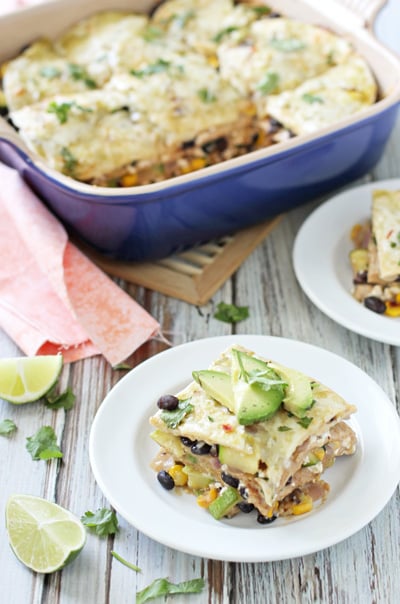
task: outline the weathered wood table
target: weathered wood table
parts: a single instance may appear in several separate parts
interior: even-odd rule
[[[175,596],[167,600],[191,604],[355,604],[397,604],[400,600],[400,494],[398,488],[388,504],[370,524],[345,541],[317,553],[289,560],[263,563],[232,563],[190,556],[161,545],[143,535],[119,517],[120,529],[116,536],[103,539],[89,533],[85,548],[75,562],[61,572],[46,576],[34,574],[17,561],[9,548],[4,523],[0,522],[0,601],[9,604],[134,604],[136,592],[158,577],[167,577],[176,582],[203,575],[207,585],[201,595]],[[365,338],[345,329],[320,312],[307,298],[297,283],[292,266],[292,246],[300,225],[322,200],[316,200],[288,213],[206,306],[198,307],[122,281],[117,282],[161,322],[164,333],[174,345],[209,336],[237,333],[267,334],[301,340],[333,351],[359,366],[379,384],[399,410],[400,366],[400,349]],[[80,516],[87,511],[109,506],[95,482],[89,462],[88,441],[92,421],[104,397],[126,372],[113,370],[101,356],[64,366],[60,387],[70,386],[77,396],[74,408],[68,411],[52,411],[40,403],[17,407],[0,400],[0,419],[12,418],[18,426],[18,431],[10,438],[0,437],[0,513],[4,514],[5,501],[11,493],[32,493],[57,502]],[[64,461],[33,462],[25,449],[25,439],[46,423],[54,427],[64,452]],[[363,181],[398,177],[400,169],[400,127],[399,123],[379,164]],[[213,309],[221,301],[250,306],[250,318],[233,326],[213,319]],[[160,341],[152,341],[144,346],[128,360],[132,367],[168,347]],[[21,353],[4,333],[0,333],[0,357],[14,356]],[[111,557],[111,550],[115,550],[126,559],[142,568],[142,573],[135,573]],[[397,320],[392,329],[400,329]],[[369,495],[374,497],[374,484]]]

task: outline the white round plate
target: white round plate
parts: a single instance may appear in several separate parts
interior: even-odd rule
[[[400,479],[400,421],[393,405],[379,386],[363,371],[344,359],[326,350],[293,340],[259,335],[241,335],[208,338],[175,347],[152,357],[129,372],[109,393],[98,410],[91,429],[89,447],[91,467],[97,483],[110,503],[125,520],[151,538],[165,545],[190,554],[220,560],[250,562],[280,560],[309,554],[337,543],[361,529],[379,513],[391,497]],[[198,506],[194,496],[174,490],[166,491],[161,486],[149,464],[159,448],[150,437],[149,417],[158,410],[156,402],[161,395],[176,392],[190,382],[192,371],[208,367],[220,353],[233,344],[240,344],[264,356],[305,372],[333,389],[359,409],[350,422],[358,437],[358,449],[354,455],[340,459],[324,474],[332,489],[326,502],[308,514],[290,520],[283,518],[264,526],[257,523],[255,513],[237,515],[232,520],[217,521],[206,511]]]
[[[298,232],[293,249],[293,261],[295,274],[302,289],[312,302],[326,315],[351,331],[378,341],[396,346],[400,345],[400,318],[393,318],[372,312],[354,299],[351,294],[352,286],[352,274],[349,258],[349,253],[353,246],[349,235],[354,224],[368,220],[371,215],[372,193],[373,189],[400,189],[400,179],[391,179],[386,181],[374,182],[348,190],[332,198],[317,208],[305,221]]]

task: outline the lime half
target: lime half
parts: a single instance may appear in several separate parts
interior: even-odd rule
[[[9,498],[6,508],[6,525],[10,546],[19,560],[29,568],[40,573],[51,573],[62,568],[68,564],[77,556],[84,546],[86,538],[86,531],[80,520],[67,510],[56,504],[35,496],[16,494]]]
[[[48,355],[44,356],[5,358],[0,359],[0,397],[9,402],[19,404],[32,402],[36,401],[46,394],[56,383],[60,375],[63,364],[63,359],[62,355]]]

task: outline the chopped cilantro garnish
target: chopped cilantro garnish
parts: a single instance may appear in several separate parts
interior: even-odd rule
[[[229,26],[222,30],[217,33],[212,39],[213,41],[217,43],[221,42],[223,38],[233,32],[238,30],[238,28],[234,26]]]
[[[274,72],[268,72],[257,85],[257,89],[264,95],[274,92],[278,86],[279,82],[279,75]]]
[[[101,537],[116,533],[118,530],[118,522],[116,514],[113,510],[104,508],[98,510],[94,513],[88,510],[81,518],[82,524],[97,535]]]
[[[302,95],[302,100],[310,104],[318,103],[323,104],[324,102],[324,100],[320,97],[319,96],[308,93],[306,93]]]
[[[213,317],[221,321],[229,323],[236,323],[245,319],[249,317],[249,306],[237,306],[233,304],[228,304],[221,301],[217,306],[217,309]]]
[[[7,419],[3,419],[5,420],[0,421],[0,435],[5,436],[7,436],[17,430],[17,427],[13,420]]]
[[[182,13],[173,15],[172,18],[174,22],[178,24],[179,27],[184,28],[190,19],[192,19],[195,15],[195,11],[193,10],[187,10]]]
[[[77,81],[81,80],[85,83],[87,87],[92,89],[97,87],[96,83],[88,74],[86,70],[83,66],[72,63],[71,62],[68,66],[70,74],[73,79]]]
[[[283,432],[292,430],[292,428],[288,426],[282,425],[277,428],[278,431]]]
[[[271,13],[271,8],[267,6],[253,6],[249,8],[259,16],[261,16],[266,15]]]
[[[306,45],[303,41],[296,38],[280,39],[274,39],[270,40],[269,44],[275,49],[284,52],[292,52],[305,49]]]
[[[131,563],[126,560],[116,552],[112,550],[111,553],[112,556],[124,565],[133,570],[136,572],[141,572],[141,568]]]
[[[311,417],[307,417],[307,416],[297,420],[297,423],[304,428],[307,429],[313,420],[313,418]]]
[[[49,65],[50,66],[44,66],[40,71],[40,75],[49,79],[53,79],[61,76],[61,70],[53,66]]]
[[[186,399],[184,400],[180,400],[176,409],[172,410],[173,411],[163,410],[161,413],[161,418],[167,426],[171,429],[175,428],[183,421],[184,417],[190,413],[193,409],[193,406],[190,402],[191,399]]]
[[[158,73],[164,72],[170,68],[171,63],[162,59],[158,59],[156,62],[148,65],[142,69],[138,70],[134,69],[130,70],[131,75],[138,77],[143,77],[147,75],[152,75]]]
[[[51,426],[43,426],[32,436],[27,438],[26,449],[31,455],[33,460],[47,460],[53,458],[60,458],[64,456],[57,443],[56,436],[54,430]]]
[[[209,89],[205,88],[202,88],[197,91],[198,96],[202,102],[207,103],[212,103],[216,101],[217,99],[216,95],[212,93]]]
[[[64,408],[64,410],[68,410],[72,408],[74,404],[76,396],[69,387],[64,392],[60,393],[56,393],[55,389],[49,393],[45,397],[45,403],[48,408],[57,409]]]
[[[49,105],[47,109],[47,113],[54,113],[61,125],[67,122],[68,118],[69,111],[70,111],[73,104],[72,102],[65,103],[65,102],[57,104],[54,100]]]
[[[136,593],[136,604],[143,604],[149,600],[173,594],[180,594],[199,593],[203,590],[205,583],[203,578],[199,578],[177,583],[172,583],[166,578],[160,578],[153,581],[152,583],[142,590]]]
[[[142,35],[142,36],[146,41],[151,42],[162,37],[164,32],[160,28],[152,26],[150,26],[146,28],[146,29]]]
[[[67,147],[63,147],[61,150],[61,156],[64,162],[64,166],[65,170],[68,174],[73,174],[74,171],[78,163],[78,161]]]

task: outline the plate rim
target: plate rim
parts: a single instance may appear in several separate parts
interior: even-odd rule
[[[257,549],[238,555],[218,545],[218,551],[206,551],[204,547],[183,543],[167,533],[161,536],[145,526],[142,518],[133,520],[131,516],[114,496],[97,463],[96,446],[100,422],[105,411],[115,404],[113,399],[118,397],[121,390],[131,386],[130,382],[140,379],[140,373],[149,368],[156,361],[162,363],[164,359],[188,352],[188,349],[198,346],[208,346],[218,344],[221,351],[234,343],[249,345],[249,340],[284,346],[292,346],[318,354],[322,353],[329,358],[334,359],[345,367],[351,368],[368,383],[373,385],[386,412],[391,415],[391,430],[395,426],[400,437],[400,420],[395,407],[381,387],[361,369],[343,357],[318,346],[297,340],[274,336],[255,334],[234,335],[207,337],[188,342],[159,353],[142,362],[122,378],[108,393],[98,409],[91,427],[89,439],[89,455],[92,472],[98,485],[106,498],[116,510],[129,524],[150,538],[164,545],[187,554],[212,559],[237,562],[263,562],[290,559],[316,552],[336,544],[348,538],[363,528],[381,512],[391,498],[400,479],[400,444],[398,445],[396,469],[390,483],[386,483],[385,493],[380,492],[379,504],[371,507],[368,513],[358,514],[355,528],[347,526],[346,530],[339,531],[328,539],[324,536],[315,537],[311,542],[305,543],[303,534],[300,547],[295,537],[292,548],[282,552],[261,554]],[[228,543],[232,543],[232,534],[242,541],[247,535],[247,529],[227,527],[218,522],[215,528],[220,543],[226,539]],[[290,527],[290,537],[302,532],[293,523],[277,527],[272,525],[267,530],[279,530],[274,535],[286,536],[287,528]],[[142,412],[149,417],[155,410],[148,407]],[[329,498],[321,508],[324,516],[329,504]],[[253,527],[249,534],[257,536]],[[311,526],[315,523],[311,515]],[[192,503],[195,507],[195,502],[192,496]],[[173,514],[175,519],[180,515]],[[310,523],[306,520],[305,526]],[[258,542],[262,538],[258,536]]]

